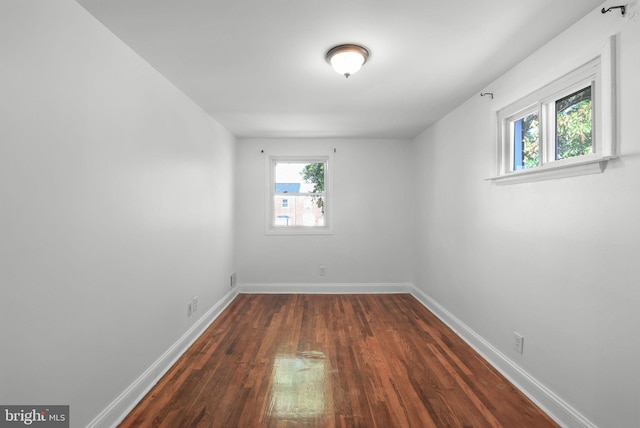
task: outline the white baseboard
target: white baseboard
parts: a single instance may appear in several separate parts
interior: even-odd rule
[[[421,303],[441,320],[521,391],[533,401],[560,425],[569,428],[598,428],[594,424],[510,359],[425,293],[412,284],[410,293]]]
[[[267,294],[381,294],[410,293],[412,289],[412,284],[408,283],[243,283],[238,286],[239,293],[258,294],[262,293]]]
[[[91,422],[86,427],[91,428],[116,427],[184,353],[204,332],[209,326],[222,312],[238,294],[237,290],[232,290],[210,309],[176,342],[141,375]]]

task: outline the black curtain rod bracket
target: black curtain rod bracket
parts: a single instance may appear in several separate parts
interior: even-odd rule
[[[490,96],[492,100],[494,98],[494,94],[489,92],[483,92],[485,93],[481,93],[480,96],[482,97],[486,96]]]
[[[606,13],[610,12],[615,9],[620,9],[621,11],[622,16],[625,16],[626,12],[626,7],[625,5],[621,5],[619,6],[613,6],[606,9],[603,7],[601,11],[602,14],[606,14]]]

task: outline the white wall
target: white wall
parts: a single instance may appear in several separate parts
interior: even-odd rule
[[[398,283],[414,281],[417,286],[580,413],[602,428],[639,426],[640,343],[634,328],[639,325],[640,193],[640,130],[637,125],[640,108],[640,21],[635,0],[627,18],[597,10],[485,89],[496,93],[495,100],[475,96],[412,142],[383,140],[242,140],[235,149],[233,137],[72,1],[4,0],[0,5],[0,337],[0,404],[71,404],[72,426],[85,426],[195,323],[199,315],[186,318],[186,301],[199,295],[201,315],[228,292],[228,274],[236,267],[241,283]],[[495,111],[527,92],[538,88],[579,57],[583,46],[590,47],[619,32],[619,159],[610,163],[604,174],[498,187],[488,182],[495,137]],[[264,235],[265,156],[272,154],[326,154],[334,149],[334,235],[311,237]],[[514,330],[525,335],[525,355],[510,350]],[[236,262],[234,266],[234,191],[236,195]],[[327,266],[327,276],[318,276],[319,265]]]
[[[0,404],[70,404],[72,427],[85,426],[188,330],[196,320],[228,292],[228,278],[233,268],[233,188],[234,138],[73,1],[3,0],[0,4],[0,288]],[[186,303],[195,295],[199,296],[199,311],[189,319],[186,315]]]
[[[640,127],[640,17],[635,0],[624,19],[618,11],[603,16],[597,9],[484,90],[495,93],[495,100],[476,95],[415,139],[412,152],[416,196],[414,273],[417,286],[575,410],[599,427],[639,427],[640,340],[636,331],[640,323],[640,187]],[[484,180],[494,173],[491,169],[495,142],[496,111],[575,67],[584,53],[618,32],[619,36],[618,67],[619,159],[611,162],[603,174],[510,185],[496,185]],[[525,335],[525,350],[522,356],[511,349],[514,331]]]
[[[236,258],[239,282],[244,283],[276,284],[281,283],[309,284],[314,283],[352,284],[377,283],[402,283],[411,281],[409,232],[411,224],[412,209],[410,205],[408,158],[409,141],[397,140],[291,140],[247,139],[238,141],[237,148],[236,200],[237,226]],[[268,157],[273,155],[333,155],[331,168],[334,182],[332,221],[335,227],[331,236],[281,236],[265,235],[265,199]],[[326,276],[319,276],[319,265],[326,266]]]

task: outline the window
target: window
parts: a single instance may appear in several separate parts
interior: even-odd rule
[[[592,87],[595,81],[584,81],[580,89],[574,92],[570,89],[555,94],[548,99],[515,115],[505,118],[503,126],[508,127],[507,141],[505,149],[510,152],[510,167],[509,172],[538,167],[544,164],[558,160],[587,155],[594,153],[593,140],[593,116]],[[546,126],[551,129],[541,135],[540,130],[541,126]],[[546,124],[544,118],[546,112],[549,119]],[[541,143],[546,144],[541,150]],[[572,93],[564,95],[568,91]]]
[[[571,157],[587,155],[593,153],[593,137],[592,133],[593,121],[592,88],[592,84],[556,101],[555,102],[555,159],[557,160]]]
[[[491,179],[509,181],[528,181],[600,172],[604,170],[606,163],[614,154],[614,92],[613,51],[615,39],[612,38],[598,56],[580,67],[537,91],[498,111],[498,176]]]
[[[535,111],[521,118],[513,120],[511,126],[511,138],[513,141],[513,170],[517,170],[534,167],[539,165],[539,113]]]
[[[301,158],[297,157],[271,157],[270,162],[270,172],[267,233],[283,234],[296,233],[330,233],[328,218],[328,211],[330,207],[328,200],[328,157]]]

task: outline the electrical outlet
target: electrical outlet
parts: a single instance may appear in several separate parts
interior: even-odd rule
[[[187,317],[190,317],[192,315],[193,311],[193,302],[189,302],[187,305]]]
[[[320,266],[319,269],[319,275],[321,276],[325,276],[326,274],[326,270],[325,266]]]
[[[196,312],[198,309],[198,297],[196,296],[194,296],[192,300],[192,308],[193,312]]]
[[[514,331],[514,338],[513,347],[518,353],[523,354],[524,337],[518,333]]]

